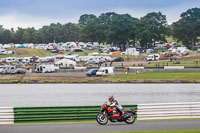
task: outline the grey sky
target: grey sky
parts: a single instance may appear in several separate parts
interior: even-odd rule
[[[174,22],[178,20],[181,13],[184,12],[190,8],[200,7],[200,0],[0,0],[0,24],[7,28],[15,27],[13,28],[22,27],[24,28],[29,27],[41,28],[44,25],[48,25],[51,23],[55,23],[59,22],[62,23],[66,23],[70,22],[77,23],[81,15],[86,14],[94,14],[98,16],[102,13],[108,12],[110,11],[115,12],[120,14],[127,13],[134,17],[138,18],[143,16],[150,12],[156,12],[160,11],[167,16],[168,24]]]

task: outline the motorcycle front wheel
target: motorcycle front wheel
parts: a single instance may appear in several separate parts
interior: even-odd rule
[[[108,119],[107,115],[102,113],[98,113],[96,117],[96,121],[101,125],[106,125],[108,121]]]
[[[131,116],[124,121],[128,124],[133,124],[134,123],[136,118],[134,114],[132,112],[128,114],[131,114],[129,115]]]

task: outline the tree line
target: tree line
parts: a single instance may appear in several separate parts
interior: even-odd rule
[[[97,42],[105,44],[106,43],[113,44],[124,50],[127,45],[138,43],[144,48],[149,47],[157,41],[161,41],[166,42],[166,36],[171,36],[181,42],[189,48],[190,48],[197,43],[200,36],[200,8],[193,8],[183,12],[180,16],[180,20],[170,25],[167,24],[166,15],[164,15],[160,12],[152,12],[147,14],[139,19],[135,18],[128,14],[119,14],[112,12],[103,13],[99,16],[95,16],[94,14],[85,14],[80,17],[78,24],[71,23],[61,24],[59,23],[55,24],[53,23],[47,26],[43,26],[43,27],[37,30],[34,27],[30,28],[22,28],[18,27],[18,28],[15,32],[13,28],[9,30],[4,28],[0,25],[0,43],[4,44],[9,43],[46,43],[57,42],[70,42],[74,41],[91,42]]]

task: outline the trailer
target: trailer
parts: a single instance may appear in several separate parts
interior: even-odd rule
[[[40,73],[48,73],[55,72],[55,66],[50,64],[48,65],[40,65],[36,68],[35,72]]]

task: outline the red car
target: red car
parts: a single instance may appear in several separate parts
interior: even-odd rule
[[[64,52],[63,51],[59,51],[58,54],[64,54]]]

